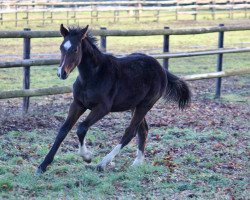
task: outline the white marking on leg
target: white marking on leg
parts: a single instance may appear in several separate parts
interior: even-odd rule
[[[84,158],[84,160],[90,161],[92,157],[92,153],[87,149],[85,139],[84,139],[82,147],[79,143],[79,145],[78,154]]]
[[[114,158],[120,151],[122,146],[121,144],[118,144],[110,153],[106,155],[103,159],[98,165],[102,167],[103,168],[105,168]]]
[[[142,164],[144,160],[144,156],[143,152],[138,149],[137,152],[137,156],[132,165],[133,166],[137,166]]]
[[[69,50],[69,49],[72,45],[70,41],[68,40],[64,43],[63,47],[64,47],[66,51]]]

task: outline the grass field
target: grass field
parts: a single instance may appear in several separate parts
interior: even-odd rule
[[[78,140],[74,129],[62,145],[53,162],[46,173],[40,177],[33,176],[36,168],[51,146],[58,128],[64,119],[70,98],[69,97],[58,103],[57,99],[53,104],[45,102],[38,107],[34,107],[32,112],[24,118],[19,114],[11,113],[8,118],[8,122],[16,125],[1,135],[0,146],[2,150],[0,154],[0,199],[7,199],[147,199],[249,199],[249,159],[248,155],[249,145],[249,124],[247,118],[250,109],[245,106],[238,108],[235,104],[211,103],[215,100],[207,101],[195,101],[190,109],[182,113],[172,106],[165,105],[161,102],[149,113],[147,118],[150,124],[150,132],[146,149],[146,163],[137,169],[130,166],[135,156],[136,146],[135,139],[114,160],[115,164],[108,167],[107,171],[100,173],[95,170],[96,164],[116,145],[129,121],[130,113],[114,113],[109,115],[92,127],[87,136],[87,144],[95,155],[92,164],[85,164],[81,158],[76,154]],[[6,126],[6,120],[0,120]]]
[[[222,96],[222,101],[213,99],[214,89],[214,80],[198,81],[189,83],[193,94],[193,103],[190,108],[183,112],[179,111],[172,104],[166,105],[162,102],[158,103],[147,116],[150,127],[150,131],[146,151],[146,163],[138,169],[130,167],[135,156],[136,144],[136,139],[120,153],[115,160],[115,164],[108,167],[107,171],[100,173],[95,170],[96,165],[118,142],[130,120],[130,113],[114,113],[110,114],[91,128],[87,136],[87,144],[95,155],[92,164],[87,164],[76,154],[78,141],[75,131],[76,127],[72,130],[57,154],[55,160],[44,175],[40,177],[34,176],[34,171],[49,150],[56,135],[56,132],[64,120],[71,100],[71,95],[62,95],[32,98],[30,112],[26,115],[22,115],[21,108],[21,99],[0,100],[0,199],[172,199],[249,199],[249,150],[250,126],[249,122],[250,110],[250,82],[249,75],[223,79]],[[125,21],[116,24],[108,22],[96,22],[90,26],[95,29],[105,25],[109,29],[135,29],[162,28],[167,25],[173,28],[214,26],[220,23],[230,24],[250,24],[247,19],[237,20],[219,19],[214,21],[209,20],[197,21],[175,21],[145,22],[133,23]],[[162,53],[162,37],[109,37],[107,45],[108,51],[119,54],[137,51],[151,53]],[[170,70],[178,75],[211,72],[215,70],[217,56],[202,56],[189,58],[170,59]],[[217,34],[203,34],[205,35],[170,36],[170,50],[174,52],[210,49],[215,49],[217,45]],[[60,81],[56,76],[56,66],[31,67],[31,88],[51,87],[57,85],[71,85],[77,74],[76,70],[67,81]],[[21,59],[22,53],[22,39],[0,39],[0,61]],[[22,89],[22,69],[0,69],[0,90]],[[58,54],[61,38],[54,39],[32,39],[32,58],[39,54]],[[250,67],[250,53],[224,55],[224,69],[234,69]],[[225,47],[248,47],[250,42],[249,31],[225,33]],[[59,28],[48,24],[44,28],[31,23],[32,30],[56,30]],[[3,29],[12,29],[12,25],[6,25]],[[85,113],[80,121],[84,119]]]
[[[0,185],[2,198],[16,197],[22,199],[36,197],[50,199],[54,199],[55,197],[76,199],[81,198],[91,199],[114,198],[119,196],[122,199],[135,197],[137,199],[144,198],[170,197],[169,199],[176,197],[183,199],[187,197],[197,199],[229,199],[231,194],[239,199],[246,199],[250,196],[247,190],[248,173],[240,169],[246,169],[248,160],[244,149],[235,145],[240,142],[237,134],[228,137],[228,134],[218,131],[205,132],[197,137],[197,133],[189,129],[151,129],[150,142],[147,149],[150,153],[156,152],[154,157],[149,162],[138,169],[129,167],[135,151],[135,145],[130,146],[123,151],[128,157],[120,155],[115,161],[117,167],[110,168],[104,173],[98,173],[89,166],[84,164],[81,158],[77,156],[69,145],[63,145],[64,152],[59,152],[56,160],[45,175],[41,177],[35,177],[33,173],[37,164],[38,158],[45,156],[47,152],[47,144],[51,144],[51,138],[43,136],[52,134],[45,131],[44,135],[35,130],[32,132],[10,132],[3,138],[11,141],[1,141],[1,145],[5,149],[0,158],[2,163],[0,170],[1,178]],[[108,141],[111,133],[104,134],[102,131],[96,128],[89,133],[91,141],[95,143],[103,140]],[[106,144],[104,148],[97,148],[100,155],[96,155],[93,165],[97,164],[104,152],[108,152],[111,146]],[[174,158],[166,149],[177,149],[178,153],[174,153]],[[159,141],[152,141],[155,134],[159,134],[162,139]],[[24,158],[24,153],[28,158]]]

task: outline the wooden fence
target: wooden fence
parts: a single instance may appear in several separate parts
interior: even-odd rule
[[[250,68],[231,71],[222,71],[223,61],[222,55],[226,53],[231,53],[250,52],[250,47],[244,48],[239,48],[227,49],[223,48],[224,36],[224,32],[229,31],[239,31],[250,30],[250,26],[225,26],[221,25],[217,27],[186,29],[170,29],[166,27],[160,30],[108,30],[104,28],[97,30],[93,30],[93,34],[102,37],[100,42],[102,51],[106,51],[106,36],[140,36],[159,35],[163,35],[163,54],[159,54],[151,55],[156,58],[164,60],[163,64],[165,68],[169,68],[169,58],[175,58],[195,56],[211,55],[218,54],[218,59],[216,68],[217,72],[184,76],[183,79],[190,81],[211,78],[217,78],[215,98],[220,98],[221,78],[222,77],[237,75],[242,75],[250,73]],[[3,91],[0,92],[0,99],[14,98],[19,97],[24,97],[24,103],[23,105],[24,111],[28,111],[29,101],[28,97],[67,93],[71,92],[71,87],[55,87],[39,89],[30,89],[29,81],[30,79],[30,67],[35,66],[54,65],[59,64],[59,59],[30,59],[30,42],[31,38],[52,37],[60,37],[59,31],[31,31],[26,29],[23,31],[0,31],[0,38],[24,38],[24,60],[9,62],[0,62],[0,69],[2,68],[23,67],[24,72],[23,83],[23,90]],[[199,34],[209,33],[213,33],[218,31],[218,49],[202,51],[189,52],[169,53],[169,35],[176,35]]]
[[[9,22],[14,22],[17,27],[19,22],[25,22],[28,24],[33,21],[42,23],[43,25],[48,22],[53,23],[63,21],[79,23],[79,20],[91,20],[91,22],[101,19],[110,19],[115,22],[116,22],[122,19],[134,18],[136,22],[143,18],[149,18],[157,21],[161,18],[171,16],[178,20],[181,15],[192,15],[194,20],[197,20],[197,15],[211,15],[212,19],[215,19],[217,14],[223,13],[227,15],[227,17],[233,19],[236,13],[241,13],[243,17],[248,18],[248,11],[250,7],[250,0],[183,0],[155,1],[143,0],[121,1],[108,1],[70,2],[48,1],[33,1],[0,1],[0,23]],[[59,13],[66,13],[62,16],[55,16]],[[111,15],[106,13],[114,13]]]

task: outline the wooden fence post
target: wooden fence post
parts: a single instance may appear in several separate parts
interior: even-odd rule
[[[175,19],[177,22],[178,18],[178,9],[179,3],[178,5],[178,0],[177,0],[176,4],[175,7],[176,5],[175,14]]]
[[[215,20],[215,1],[213,0],[210,2],[211,9],[212,19]]]
[[[169,52],[169,35],[164,35],[163,38],[164,36],[163,41],[163,52]],[[169,60],[170,59],[167,58],[163,59],[163,67],[166,69],[170,68],[169,67]],[[169,29],[169,27],[164,27],[164,29]]]
[[[160,10],[157,10],[155,15],[156,19],[156,22],[159,22],[160,12]]]
[[[216,81],[216,87],[215,98],[220,98],[221,92],[221,84],[222,78],[217,78]],[[217,61],[217,72],[223,71],[222,70],[223,58],[223,53],[219,53],[221,54],[218,54]],[[218,48],[223,48],[224,44],[224,32],[222,31],[220,31],[218,37]],[[225,24],[220,24],[219,27],[223,27],[224,25]]]
[[[18,18],[18,13],[16,9],[15,14],[15,25],[17,28]]]
[[[23,89],[29,89],[30,87],[30,68],[29,66],[27,67],[23,67]],[[25,37],[23,41],[23,59],[30,59],[30,38]],[[23,100],[23,112],[26,113],[28,112],[29,104],[29,97],[24,97]],[[25,28],[24,31],[30,31],[30,29],[29,28]]]
[[[73,14],[74,22],[75,24],[76,22],[76,11],[75,10],[77,9],[77,5],[75,5],[74,16]]]
[[[100,46],[102,51],[105,52],[106,52],[106,36],[101,36],[100,39]],[[99,29],[103,30],[107,30],[107,28],[106,27],[102,27]]]
[[[26,23],[28,26],[29,22],[29,6],[27,6],[26,9],[26,17],[23,19],[26,19]]]
[[[50,16],[49,19],[50,17],[50,22],[53,23],[53,10],[48,11],[50,12]]]
[[[43,27],[45,24],[45,12],[43,10],[42,14],[43,18],[42,22],[43,20]]]
[[[227,8],[228,12],[228,17],[230,20],[231,16],[231,11],[230,4],[230,0],[228,0],[226,5],[228,6],[228,10]]]
[[[247,18],[247,11],[248,9],[246,5],[244,9],[244,14],[245,12],[244,17]],[[245,5],[249,2],[246,1],[244,1],[244,2]]]
[[[231,7],[231,19],[234,19],[234,1],[230,1]]]
[[[116,22],[116,10],[114,10],[114,17],[113,22]]]
[[[118,22],[119,20],[119,14],[120,14],[119,10],[115,10],[114,13],[114,22]]]
[[[197,6],[196,8],[197,4],[196,2],[193,2],[193,6],[196,6],[192,9],[194,13],[193,16],[194,14],[194,20],[196,21],[197,20],[197,16],[198,12],[197,11]]]
[[[1,13],[0,16],[1,25],[3,25],[3,13]],[[3,2],[0,2],[0,6],[1,4],[0,9],[1,11],[3,8],[3,4],[2,6]]]
[[[66,14],[67,21],[67,25],[69,25],[69,11],[67,11]]]

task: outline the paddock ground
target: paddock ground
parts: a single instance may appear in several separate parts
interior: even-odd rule
[[[100,173],[95,170],[96,165],[119,141],[131,117],[129,112],[119,113],[112,113],[96,124],[89,131],[87,137],[87,144],[94,155],[93,162],[89,164],[84,163],[80,157],[76,154],[78,143],[75,126],[63,143],[48,171],[41,177],[34,176],[34,172],[50,148],[55,138],[57,131],[64,120],[72,98],[70,94],[32,98],[28,115],[23,115],[21,107],[22,103],[21,99],[0,100],[0,199],[172,199],[249,199],[250,194],[249,185],[249,148],[250,126],[249,122],[250,114],[250,75],[234,77],[223,78],[222,85],[222,100],[214,100],[215,80],[209,80],[189,82],[193,95],[191,107],[182,112],[173,104],[159,101],[147,115],[147,119],[150,128],[146,151],[146,164],[137,169],[129,167],[135,158],[136,146],[136,138],[115,158],[115,165],[110,165],[105,172]],[[216,56],[204,56],[195,58],[170,59],[170,70],[179,75],[199,73],[214,71],[216,64]],[[156,53],[162,46],[162,37],[151,37],[144,39],[108,39],[108,49],[117,52],[131,52],[140,47],[142,51],[153,49]],[[181,36],[171,38],[173,51],[200,49],[211,47],[216,47],[217,34],[207,34],[203,36]],[[55,72],[56,66],[51,67],[32,68],[32,80],[31,84],[32,88],[47,87],[54,85],[72,84],[76,73],[66,82],[58,81]],[[0,70],[0,90],[17,89],[21,86],[20,76],[22,73],[21,69]],[[248,67],[250,63],[249,53],[242,54],[231,54],[224,57],[226,69],[234,69]],[[247,46],[249,41],[249,32],[226,33],[226,47]],[[5,53],[20,55],[21,40],[12,40],[8,42],[1,40],[5,50],[0,50],[1,55]],[[43,48],[44,40],[34,40],[33,52],[38,54],[48,52],[48,47]],[[222,21],[188,22],[189,27],[200,26],[212,26]],[[51,53],[58,53],[57,47],[61,39],[52,39]],[[227,24],[249,23],[249,20],[223,21]],[[184,27],[187,23],[182,22],[168,22],[173,27]],[[159,24],[151,23],[152,28],[163,27],[166,23]],[[129,28],[138,28],[142,24],[134,24]],[[129,24],[121,24],[121,28],[127,28]],[[18,43],[18,47],[14,49],[9,48]],[[119,25],[110,25],[115,29]],[[79,121],[85,117],[86,113]]]
[[[111,113],[91,128],[87,136],[87,144],[94,154],[94,158],[92,164],[87,164],[76,154],[78,142],[74,127],[62,145],[53,163],[42,177],[34,177],[34,171],[48,151],[51,146],[57,131],[64,120],[71,100],[71,95],[61,95],[46,97],[41,101],[32,101],[30,113],[23,117],[21,110],[21,101],[17,99],[1,102],[1,111],[0,145],[1,149],[0,156],[0,194],[2,199],[52,199],[56,198],[63,199],[77,199],[82,198],[93,199],[190,199],[249,199],[249,133],[250,128],[249,119],[250,114],[249,99],[249,76],[223,79],[223,90],[224,98],[220,101],[213,99],[214,80],[190,82],[193,93],[193,101],[190,108],[182,112],[177,109],[176,105],[167,103],[163,101],[158,102],[148,114],[147,118],[150,128],[146,151],[146,164],[137,169],[130,167],[136,153],[136,142],[135,138],[115,159],[115,165],[109,166],[105,172],[100,173],[95,170],[96,163],[117,144],[130,120],[130,113]],[[211,88],[206,87],[211,84]]]

